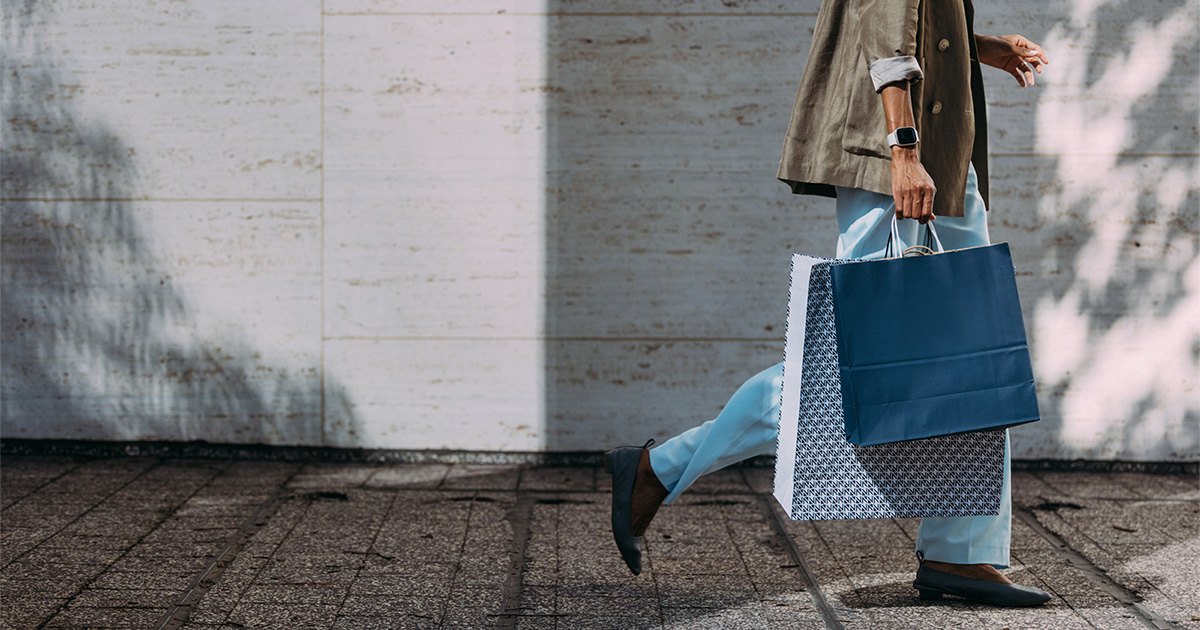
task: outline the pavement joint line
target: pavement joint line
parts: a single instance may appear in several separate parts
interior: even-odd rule
[[[742,549],[738,544],[731,523],[730,523],[725,510],[725,506],[717,505],[715,506],[722,517],[722,521],[725,526],[726,532],[730,539],[731,545],[736,552],[747,575],[753,575]],[[751,581],[757,596],[762,599],[757,580],[752,579]],[[719,493],[714,492],[709,495],[715,498]]]
[[[473,523],[475,508],[477,501],[472,500],[468,502],[467,514],[465,519],[466,525],[463,529],[462,539],[457,549],[457,558],[447,591],[447,593],[452,593],[458,582],[459,575],[462,570],[462,560],[466,554],[467,542],[469,539]],[[439,617],[440,617],[443,626],[449,612],[450,602],[451,597],[446,597],[443,602]],[[478,490],[471,495],[473,499],[478,497],[479,493]]]
[[[167,612],[154,627],[157,630],[176,630],[184,625],[194,607],[217,581],[220,575],[246,543],[257,533],[292,494],[285,481],[270,498],[260,505],[258,510],[243,522],[237,533],[207,567],[192,580],[183,595]],[[294,474],[288,476],[289,481]]]
[[[499,630],[511,630],[516,628],[518,617],[541,616],[547,615],[522,612],[521,605],[521,597],[528,544],[532,534],[532,515],[535,498],[532,493],[518,490],[516,503],[505,516],[514,531],[510,551],[510,566],[509,573],[503,588],[503,596],[502,613],[495,616],[502,617],[498,623]]]
[[[367,551],[362,553],[362,561],[359,565],[351,582],[351,585],[358,581],[367,562],[367,556],[373,554],[381,558],[390,558],[374,550],[379,539],[379,535],[392,512],[395,508],[401,494],[393,491],[391,500],[388,504],[387,508],[383,511],[378,524],[374,529],[374,535],[369,546],[367,547]],[[350,597],[350,589],[347,589],[339,604],[336,617],[341,617],[347,601]]]
[[[809,593],[821,616],[827,630],[845,630],[845,626],[839,620],[835,611],[818,584],[815,575],[808,566],[794,540],[787,534],[786,525],[776,507],[773,496],[768,493],[757,493],[760,502],[770,518],[770,523],[782,541],[787,552],[796,564],[801,577],[805,583]]]
[[[1156,612],[1140,603],[1140,597],[1122,586],[1108,575],[1104,570],[1097,566],[1081,553],[1070,547],[1066,541],[1043,525],[1029,508],[1017,507],[1013,513],[1033,531],[1049,543],[1056,552],[1087,579],[1125,606],[1133,616],[1149,629],[1156,630],[1182,630],[1181,627],[1164,618]]]
[[[665,629],[667,627],[666,616],[663,605],[663,590],[659,578],[659,573],[654,566],[654,556],[651,550],[647,550],[646,557],[648,566],[650,567],[650,580],[654,588],[654,599],[659,621]],[[609,530],[611,534],[611,510],[612,502],[610,498],[610,509],[608,513],[610,517],[610,526]],[[643,550],[647,549],[643,541]],[[615,477],[610,472],[610,477]],[[609,494],[613,493],[610,490]]]

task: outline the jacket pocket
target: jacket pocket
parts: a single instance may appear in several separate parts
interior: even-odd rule
[[[890,159],[891,153],[886,141],[886,121],[880,96],[876,92],[868,70],[868,65],[860,50],[855,70],[849,81],[848,105],[843,129],[842,146],[845,151],[854,154]]]

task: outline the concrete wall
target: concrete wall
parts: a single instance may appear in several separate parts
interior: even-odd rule
[[[742,379],[780,359],[789,253],[833,254],[832,202],[790,195],[772,176],[819,3],[699,0],[256,0],[3,0],[3,433],[4,437],[251,442],[411,449],[594,450],[673,434],[713,416]],[[1045,45],[1053,61],[1036,87],[1023,90],[998,70],[987,75],[992,126],[993,239],[1012,242],[1045,420],[1013,431],[1016,457],[1179,461],[1200,458],[1200,258],[1198,254],[1198,8],[1195,1],[1053,1],[979,6],[978,31],[1024,34]]]

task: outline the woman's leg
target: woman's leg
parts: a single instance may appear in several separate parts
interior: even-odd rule
[[[917,549],[926,559],[937,562],[959,564],[988,564],[1000,568],[1008,566],[1011,524],[1010,468],[1006,441],[1005,463],[999,515],[985,516],[923,519],[919,528]],[[883,258],[895,204],[890,196],[862,190],[838,188],[837,210],[839,227],[838,257],[872,259]],[[978,192],[976,175],[973,166],[968,172],[965,217],[939,217],[933,222],[943,245],[947,250],[990,245],[985,205]],[[907,246],[920,243],[920,225],[915,221],[901,221],[901,238]]]
[[[614,538],[625,562],[635,576],[641,572],[641,537],[663,501],[670,503],[700,476],[753,456],[773,452],[777,441],[782,368],[781,363],[754,376],[740,387],[716,418],[677,436],[649,452],[645,448],[619,447],[605,454],[605,470],[613,474],[613,495],[612,526]]]
[[[779,430],[779,410],[781,391],[782,362],[759,373],[748,380],[737,390],[716,418],[676,436],[649,452],[650,465],[661,484],[670,492],[664,502],[669,504],[701,476],[754,456],[774,453]]]

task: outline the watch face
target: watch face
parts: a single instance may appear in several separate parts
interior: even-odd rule
[[[896,130],[896,134],[897,144],[902,145],[909,145],[916,144],[918,140],[917,134],[915,129],[911,127],[904,127]]]

